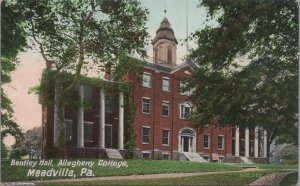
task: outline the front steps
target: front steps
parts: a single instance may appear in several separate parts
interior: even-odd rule
[[[207,162],[204,158],[197,153],[191,152],[182,152],[182,153],[188,161],[195,162]]]
[[[109,159],[123,159],[123,158],[120,152],[118,151],[120,150],[114,149],[105,149],[107,156]]]
[[[246,157],[241,156],[240,158],[242,162],[243,163],[250,164],[254,164],[251,160]]]

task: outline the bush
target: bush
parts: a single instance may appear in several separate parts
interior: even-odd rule
[[[279,153],[279,158],[283,160],[284,161],[293,162],[297,162],[298,154],[298,147],[294,145],[288,145],[284,147]]]
[[[46,151],[47,155],[47,158],[59,158],[59,152],[60,152],[59,148],[54,146],[53,144],[49,144],[47,149],[47,153]]]

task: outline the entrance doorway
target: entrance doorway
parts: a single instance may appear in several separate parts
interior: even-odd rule
[[[193,139],[192,137],[183,136],[181,137],[182,145],[183,152],[190,152],[192,151]]]
[[[189,128],[185,128],[181,130],[179,136],[179,151],[182,152],[196,152],[196,133],[192,130],[194,129]]]
[[[105,127],[105,148],[112,148],[112,125],[106,124]]]

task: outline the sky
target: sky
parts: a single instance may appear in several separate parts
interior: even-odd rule
[[[45,68],[45,64],[39,52],[30,51],[21,53],[18,55],[19,65],[15,71],[11,73],[12,82],[4,86],[4,89],[13,103],[14,113],[15,120],[23,130],[24,132],[35,127],[41,126],[41,106],[38,102],[38,96],[28,93],[29,88],[38,85],[43,68]],[[189,34],[202,27],[206,20],[206,12],[204,8],[196,8],[200,1],[196,0],[140,0],[142,6],[149,10],[149,19],[146,24],[150,37],[150,39],[154,39],[155,33],[164,17],[167,17],[173,29],[178,42],[177,51],[177,55],[178,63],[181,63],[184,56],[187,53],[185,40],[187,35],[187,29]],[[15,142],[12,137],[8,137],[4,139],[6,145],[11,145]],[[148,45],[146,48],[150,57],[152,56],[152,46]],[[196,46],[189,42],[190,47]],[[188,16],[188,24],[186,22]],[[166,8],[166,13],[163,12]]]

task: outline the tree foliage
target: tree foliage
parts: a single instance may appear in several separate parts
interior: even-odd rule
[[[14,4],[7,3],[6,1],[2,1],[1,4],[1,66],[1,81],[2,85],[10,82],[11,80],[10,73],[16,69],[18,63],[17,59],[17,55],[21,52],[26,45],[26,34],[23,26],[24,20],[20,12],[19,12]],[[17,123],[13,120],[13,113],[12,102],[7,96],[3,89],[3,86],[1,86],[1,128],[2,126],[1,135],[1,142],[7,135],[11,135],[18,140],[22,135],[21,130]]]
[[[120,56],[125,53],[130,53],[134,48],[140,55],[145,56],[144,46],[148,35],[145,27],[148,11],[141,7],[139,1],[135,0],[119,0],[115,1],[105,0],[81,1],[75,0],[51,0],[53,1],[43,0],[38,1],[32,0],[17,1],[17,3],[26,19],[30,34],[33,40],[33,44],[37,45],[45,61],[48,68],[55,68],[56,72],[55,82],[54,109],[54,127],[59,126],[59,146],[61,151],[65,151],[65,136],[64,111],[66,103],[63,98],[67,97],[69,93],[74,91],[80,81],[81,75],[86,73],[90,70],[95,70],[99,73],[108,67],[112,67],[117,64]],[[63,87],[62,80],[63,76],[66,72],[70,72],[74,74],[72,82]]]
[[[197,48],[191,51],[188,60],[195,61],[197,68],[193,74],[193,78],[190,82],[190,87],[199,87],[191,97],[196,106],[196,111],[192,116],[193,123],[200,128],[204,128],[206,124],[210,123],[215,116],[219,116],[220,125],[234,124],[243,127],[263,126],[269,132],[269,144],[276,137],[282,141],[296,142],[297,132],[296,127],[298,109],[297,104],[298,56],[298,7],[296,1],[292,0],[239,1],[203,0],[200,5],[207,8],[209,18],[216,20],[218,24],[214,27],[208,26],[201,30],[196,31],[193,35],[197,42]]]
[[[30,159],[34,158],[39,158],[41,153],[41,127],[36,127],[32,129],[25,132],[23,136],[23,140],[21,142],[21,146],[24,151],[28,154]]]

